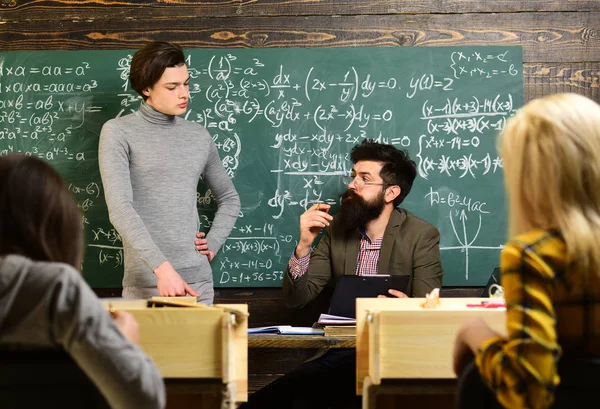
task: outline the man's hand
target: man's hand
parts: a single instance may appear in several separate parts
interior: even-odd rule
[[[124,311],[115,310],[115,311],[110,312],[116,325],[124,337],[130,341],[135,344],[139,344],[139,325],[131,313]]]
[[[323,228],[330,225],[333,218],[328,212],[331,206],[323,203],[319,203],[312,206],[303,213],[300,217],[300,236],[298,244],[295,250],[295,257],[300,258],[306,256],[309,252],[312,244],[321,230]]]
[[[154,270],[154,272],[158,280],[157,286],[160,296],[184,296],[188,294],[192,296],[198,297],[198,295],[181,277],[172,266],[170,262],[165,261]]]
[[[390,295],[390,296],[389,296],[381,294],[377,296],[379,297],[377,298],[388,298],[392,297],[401,298],[409,298],[406,294],[398,290],[393,289],[389,289],[388,292]]]
[[[215,254],[208,248],[208,244],[205,233],[201,232],[200,232],[196,234],[197,239],[199,240],[195,240],[195,244],[196,250],[197,250],[202,254],[207,256],[209,263],[214,258]]]

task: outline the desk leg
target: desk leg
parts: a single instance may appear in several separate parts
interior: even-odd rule
[[[230,391],[235,391],[236,384],[233,382],[233,389],[218,379],[165,379],[165,383],[167,388],[167,402],[166,409],[187,409],[191,408],[214,409],[230,409],[235,408],[235,403],[236,395]],[[225,405],[225,402],[232,402],[233,406],[231,404]]]
[[[221,409],[236,409],[236,403],[237,387],[236,382],[229,382],[223,386],[222,396],[221,403]]]
[[[376,391],[376,385],[373,385],[369,376],[366,376],[363,381],[362,408],[365,409],[375,409],[376,405],[377,396]]]
[[[456,384],[456,379],[410,379],[382,380],[381,384],[373,384],[371,377],[365,376],[363,386],[363,409],[377,409],[397,408],[401,407],[406,409],[417,408],[425,408],[434,407],[438,409],[453,409]]]

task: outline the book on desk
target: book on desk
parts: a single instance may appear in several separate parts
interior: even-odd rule
[[[345,325],[341,326],[331,325],[316,328],[310,327],[296,327],[285,325],[281,325],[279,326],[272,326],[252,328],[248,328],[248,334],[267,334],[290,335],[316,335],[334,337],[355,337],[356,333],[356,325]]]
[[[345,325],[341,326],[333,325],[328,325],[323,327],[324,332],[325,336],[334,337],[356,337],[356,325]]]
[[[288,325],[279,325],[277,326],[268,326],[264,327],[248,328],[248,334],[269,334],[292,335],[324,335],[324,331],[322,328],[302,327],[296,327]]]
[[[356,326],[356,319],[354,318],[342,316],[327,314],[321,314],[316,324],[314,325],[323,326],[331,325],[340,326]]]

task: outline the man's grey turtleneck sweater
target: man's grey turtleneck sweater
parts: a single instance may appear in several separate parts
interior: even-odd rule
[[[200,178],[207,183],[217,200],[218,209],[207,237],[209,249],[216,254],[232,230],[240,209],[240,200],[232,182],[221,162],[216,148],[209,133],[199,124],[159,112],[146,103],[142,103],[140,109],[132,114],[106,122],[101,131],[99,149],[99,163],[110,220],[123,239],[125,265],[123,286],[149,287],[156,286],[157,281],[153,271],[167,259],[187,283],[212,281],[212,271],[207,258],[195,249],[196,234],[199,230],[199,218],[197,208],[197,188]]]

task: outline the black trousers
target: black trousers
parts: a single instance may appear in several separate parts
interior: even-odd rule
[[[473,358],[465,367],[458,380],[457,387],[457,392],[455,396],[455,409],[503,409],[503,406],[498,402],[490,389],[484,383]]]
[[[558,365],[558,371],[561,381],[554,394],[555,400],[550,409],[565,409],[595,407],[596,404],[589,403],[597,400],[598,394],[600,367],[600,358],[575,358],[563,356]],[[504,409],[490,389],[484,383],[478,369],[472,360],[465,367],[458,380],[455,404],[455,409]]]
[[[356,395],[356,349],[331,349],[322,356],[312,361],[304,363],[291,372],[276,380],[250,396],[248,402],[241,405],[238,409],[361,409],[361,397]]]

